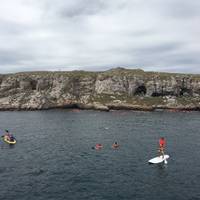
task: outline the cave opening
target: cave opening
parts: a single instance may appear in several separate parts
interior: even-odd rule
[[[37,81],[33,80],[31,82],[31,88],[32,90],[36,90],[37,86]]]
[[[181,88],[180,92],[180,96],[184,96],[187,95],[188,96],[192,94],[192,90],[190,89],[185,88]]]
[[[143,96],[145,95],[147,90],[145,86],[144,85],[140,85],[142,86],[137,87],[134,93],[134,95]]]

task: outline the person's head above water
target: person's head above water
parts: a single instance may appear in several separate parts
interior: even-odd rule
[[[5,132],[8,133],[10,132],[6,129]]]
[[[116,141],[115,144],[118,144]]]

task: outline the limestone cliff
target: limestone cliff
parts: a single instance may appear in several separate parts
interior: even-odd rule
[[[31,72],[2,75],[0,75],[0,110],[26,110],[60,108],[64,108],[73,107],[91,109],[107,110],[112,109],[128,109],[143,110],[166,109],[189,110],[200,110],[200,75],[181,74],[146,72],[142,70],[134,70],[119,68],[114,69],[103,72],[87,72],[83,71],[61,72]]]

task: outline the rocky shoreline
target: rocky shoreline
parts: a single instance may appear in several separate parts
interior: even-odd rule
[[[159,110],[182,111],[200,111],[200,75],[166,73],[150,72],[145,72],[142,70],[133,70],[121,68],[117,68],[102,72],[71,71],[73,72],[27,72],[12,74],[0,75],[0,111],[15,110],[40,110],[60,108],[67,108],[90,109],[106,111],[113,110],[131,110],[152,111]]]

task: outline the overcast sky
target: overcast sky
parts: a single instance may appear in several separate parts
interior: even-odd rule
[[[200,73],[200,0],[91,0],[0,0],[0,73],[23,71],[46,70],[104,70],[116,67],[139,68],[149,71],[158,71]]]

